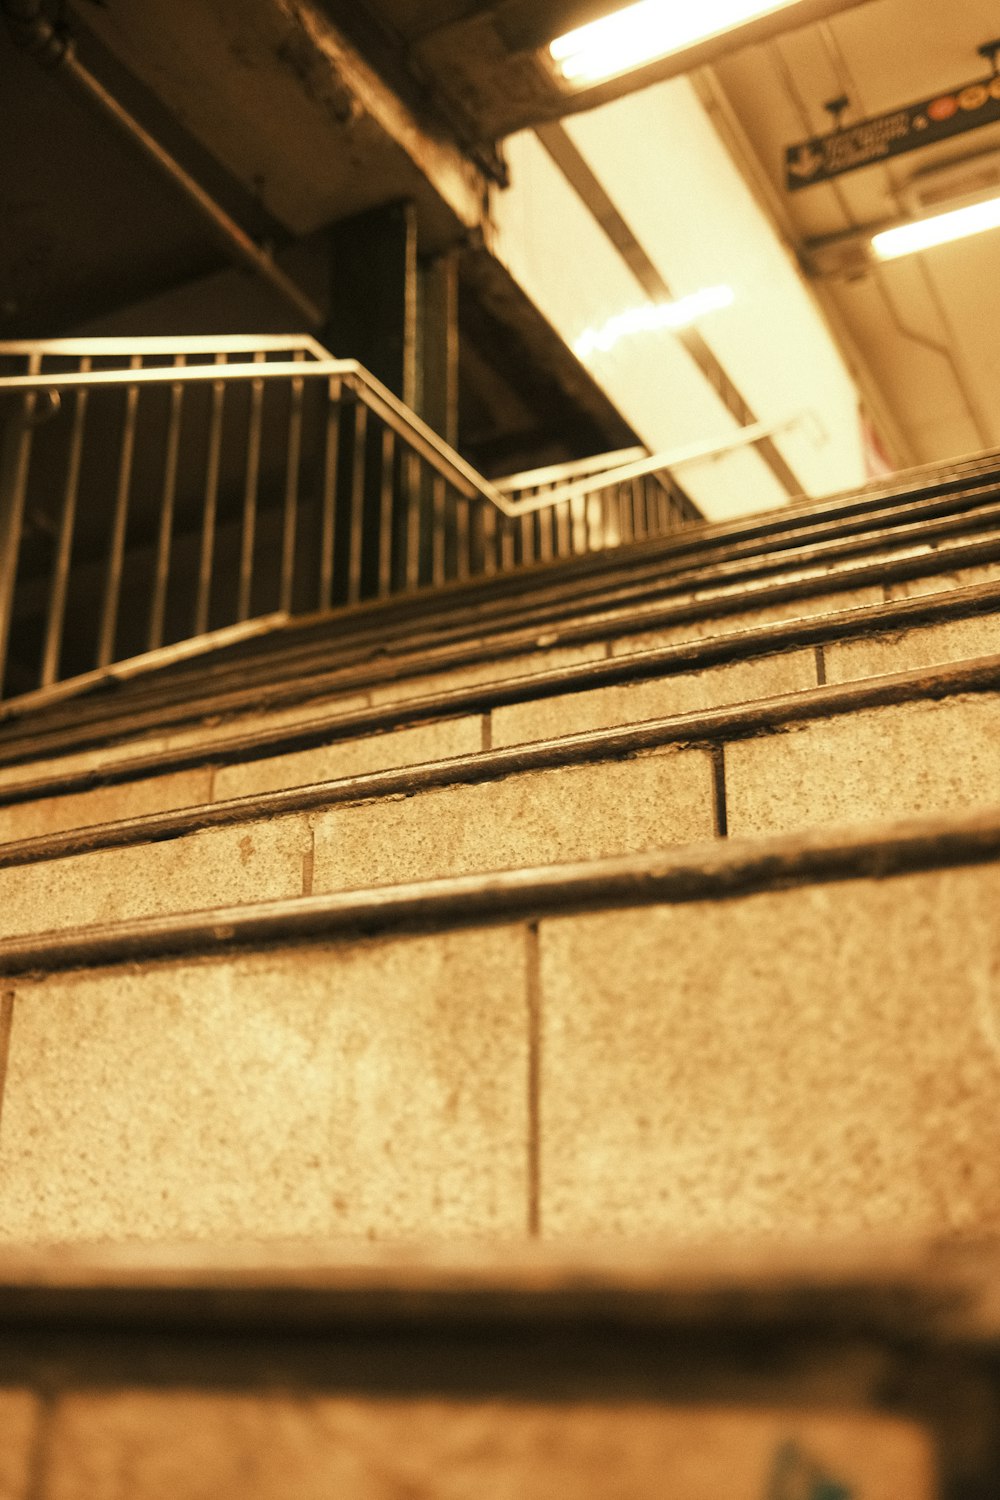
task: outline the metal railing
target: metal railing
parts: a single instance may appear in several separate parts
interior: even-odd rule
[[[82,340],[0,343],[0,699],[36,702],[70,679],[83,684],[147,656],[151,663],[216,632],[258,628],[262,619],[322,612],[577,555],[672,531],[698,514],[654,459],[633,451],[492,485],[354,360],[337,360],[309,336]],[[590,472],[612,458],[611,472]]]

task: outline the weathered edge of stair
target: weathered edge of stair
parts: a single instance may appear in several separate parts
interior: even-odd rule
[[[990,815],[912,820],[890,825],[870,825],[775,838],[714,841],[648,855],[440,879],[353,892],[301,897],[35,934],[0,942],[0,973],[4,976],[172,958],[244,947],[441,929],[592,910],[724,899],[762,891],[866,878],[884,879],[924,870],[992,863],[1000,856],[1000,809]]]
[[[0,806],[63,795],[200,766],[253,761],[365,735],[384,733],[447,717],[488,712],[500,706],[559,696],[566,693],[708,669],[721,665],[849,639],[865,638],[943,621],[989,614],[1000,607],[1000,583],[988,583],[931,595],[792,620],[547,671],[346,711],[331,705],[329,712],[285,726],[257,725],[253,732],[149,752],[102,767],[55,770],[0,787]]]

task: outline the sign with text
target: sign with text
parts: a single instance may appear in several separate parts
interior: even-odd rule
[[[792,192],[961,133],[1000,120],[1000,76],[995,75],[931,97],[786,148],[786,186]]]

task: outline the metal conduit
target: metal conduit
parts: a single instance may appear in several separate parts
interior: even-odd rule
[[[208,223],[236,261],[268,283],[314,329],[324,322],[322,311],[274,261],[132,114],[117,100],[75,55],[72,36],[65,28],[50,21],[44,12],[43,0],[0,0],[0,9],[13,41],[46,68],[64,73],[138,146],[144,155],[166,175]]]

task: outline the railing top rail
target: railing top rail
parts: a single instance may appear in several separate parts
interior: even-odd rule
[[[313,378],[340,379],[467,498],[482,498],[506,515],[518,514],[517,508],[386,387],[356,361],[325,358],[308,363],[283,361],[161,368],[134,368],[0,377],[0,392],[61,391],[82,388],[247,381]]]
[[[559,463],[548,465],[502,477],[493,481],[494,487],[502,493],[530,489],[544,484],[565,482],[615,468],[626,463],[638,460],[648,455],[647,447],[640,445]]]
[[[116,357],[121,356],[273,352],[302,350],[317,360],[329,360],[333,356],[316,339],[302,333],[290,333],[285,335],[214,335],[91,338],[87,337],[0,341],[0,355],[19,355]]]

